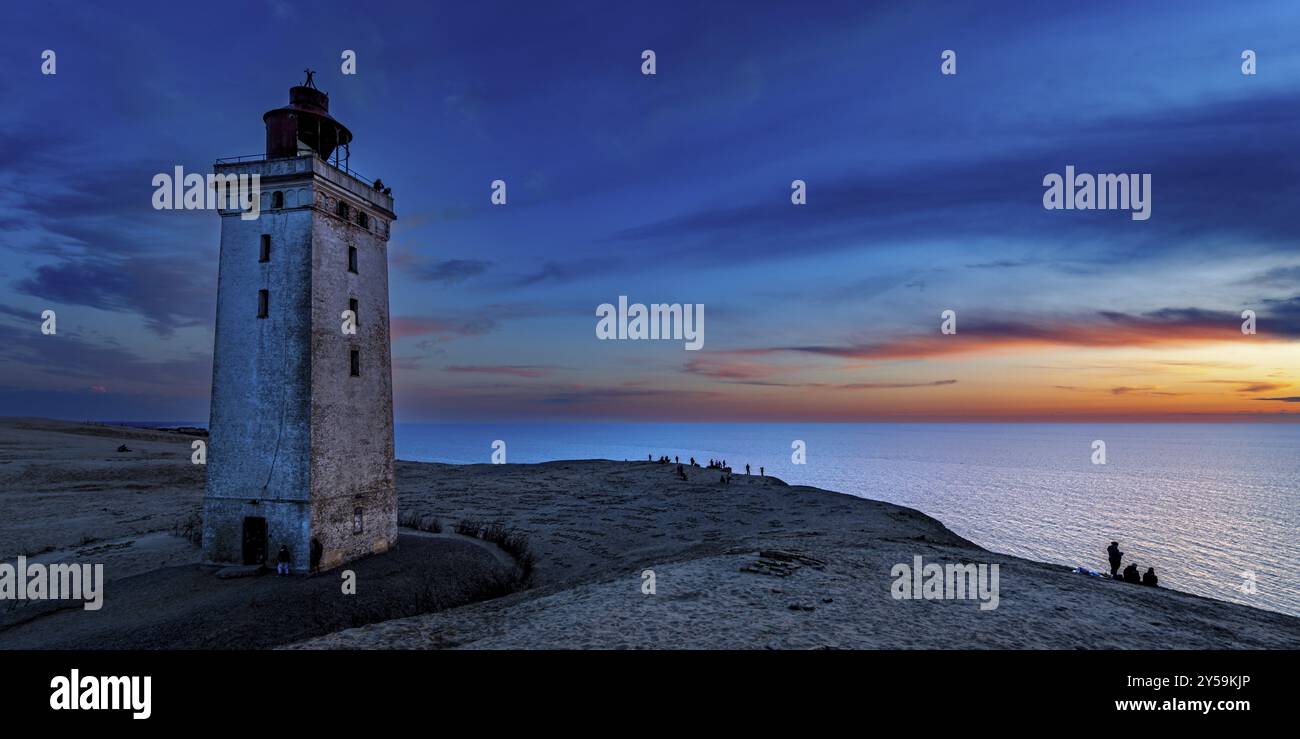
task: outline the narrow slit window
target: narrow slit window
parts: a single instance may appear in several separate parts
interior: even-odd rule
[[[269,314],[269,290],[263,289],[258,291],[258,318],[263,319],[267,318]]]
[[[274,191],[272,194],[272,209],[284,208],[284,195],[282,191]]]
[[[269,234],[262,234],[260,242],[259,262],[265,263],[270,261],[271,239]]]
[[[368,229],[369,225],[369,219],[367,213],[359,210],[357,214],[356,222],[360,227]]]
[[[360,369],[359,350],[353,348],[350,352],[350,372],[351,376],[356,377],[360,375]]]
[[[352,312],[355,326],[359,324],[358,300],[354,298],[349,298],[349,310]]]
[[[358,273],[358,255],[356,247],[348,247],[348,271],[355,273]]]
[[[341,218],[348,219],[350,214],[350,210],[348,204],[345,202],[340,200],[336,206],[336,215]]]

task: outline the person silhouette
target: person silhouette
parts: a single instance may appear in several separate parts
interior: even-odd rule
[[[277,576],[290,575],[290,566],[291,558],[290,551],[286,545],[282,545],[279,550],[277,556]]]
[[[1123,572],[1123,580],[1128,583],[1141,584],[1141,577],[1137,565],[1132,563],[1127,566]]]
[[[750,475],[750,466],[748,463],[745,465],[746,475]]]
[[[1107,549],[1112,578],[1116,578],[1121,564],[1123,553],[1119,551],[1118,542],[1112,541]]]
[[[1142,584],[1154,587],[1158,587],[1158,578],[1154,572],[1154,568],[1150,567],[1142,577]]]

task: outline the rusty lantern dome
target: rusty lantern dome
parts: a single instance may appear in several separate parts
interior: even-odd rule
[[[308,69],[306,81],[302,85],[291,87],[288,106],[269,111],[262,116],[266,127],[266,157],[271,158],[296,157],[304,146],[328,161],[337,148],[346,152],[353,137],[349,129],[330,115],[328,110],[329,96],[315,87],[313,80],[313,72]]]

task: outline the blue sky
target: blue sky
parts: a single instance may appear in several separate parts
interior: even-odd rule
[[[179,165],[204,173],[216,158],[261,152],[263,111],[278,107],[311,66],[337,117],[353,130],[352,166],[393,188],[398,216],[389,246],[396,408],[398,420],[501,419],[819,420],[1180,414],[1284,414],[1293,407],[1300,331],[1300,36],[1300,7],[1292,2],[1110,4],[1067,9],[1044,3],[231,3],[193,8],[171,3],[98,6],[52,2],[14,6],[0,35],[0,131],[0,413],[120,419],[206,419],[220,219],[210,212],[153,211],[151,177]],[[1153,218],[1135,223],[1125,213],[1044,211],[1041,179],[1071,164],[1084,171],[1152,173]],[[705,304],[706,350],[685,353],[680,342],[596,342],[594,307],[622,296],[638,301]],[[970,342],[959,351],[929,343],[944,309],[957,309]],[[1249,346],[1223,338],[1245,307],[1259,311],[1261,332]],[[59,336],[41,336],[38,315],[47,307],[59,312]],[[506,180],[510,204],[491,207],[489,182]],[[358,75],[339,74],[341,50],[357,51]],[[957,51],[958,75],[939,74],[941,50]],[[808,182],[808,205],[790,205],[791,180]],[[40,75],[40,52],[57,51],[58,75]],[[1240,74],[1242,49],[1258,52],[1258,75]],[[657,52],[657,75],[640,74],[642,49]]]

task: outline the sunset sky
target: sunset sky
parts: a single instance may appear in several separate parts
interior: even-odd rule
[[[1087,4],[1087,15],[1058,3],[436,3],[401,9],[381,3],[126,4],[131,13],[83,3],[19,3],[8,9],[0,52],[0,414],[131,420],[207,420],[220,222],[214,212],[153,211],[151,177],[177,167],[209,173],[214,159],[262,151],[264,111],[280,106],[310,66],[336,117],[353,129],[352,166],[392,187],[398,216],[389,244],[395,404],[397,420],[1292,420],[1300,405],[1300,4],[1282,2]],[[597,341],[595,308],[623,294],[632,302],[704,304],[705,348],[686,352],[681,341]],[[1136,222],[1124,211],[1045,211],[1042,178],[1069,165],[1081,172],[1152,174],[1151,219]],[[41,335],[39,314],[57,310],[59,335]],[[356,50],[358,75],[340,75],[341,50]],[[508,205],[490,205],[491,181],[508,182]],[[807,181],[808,205],[790,204],[791,180]],[[956,50],[958,75],[939,74],[942,50]],[[958,334],[940,335],[940,313],[956,310]],[[57,75],[40,74],[42,50],[57,51]],[[641,75],[641,50],[657,52],[657,75]],[[1258,75],[1241,74],[1242,50],[1257,52]],[[1241,334],[1242,310],[1257,312],[1258,334]]]

